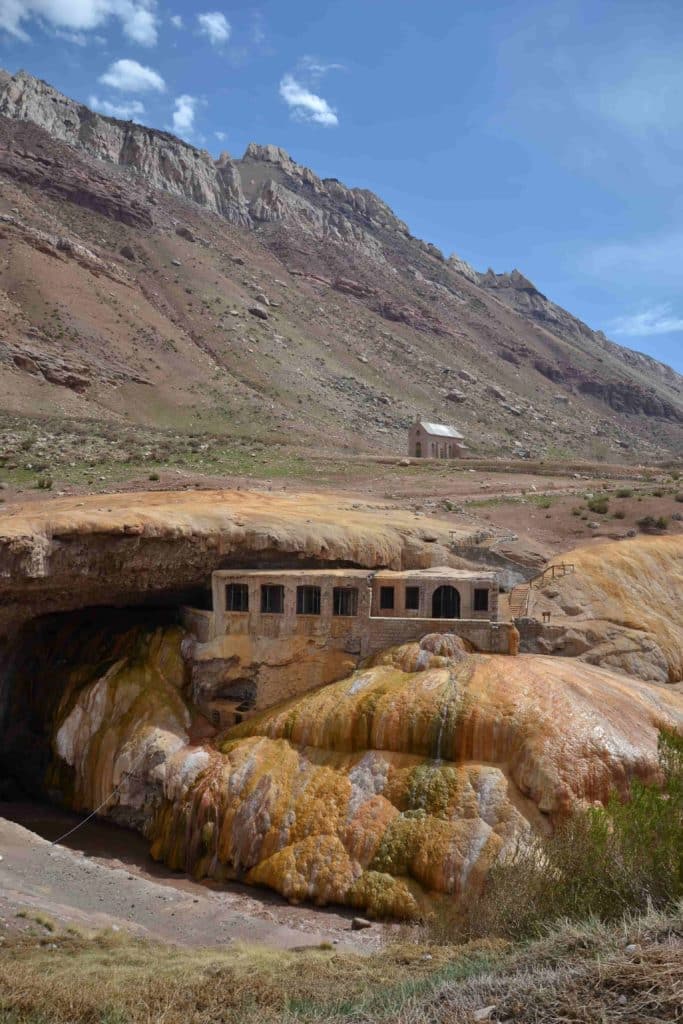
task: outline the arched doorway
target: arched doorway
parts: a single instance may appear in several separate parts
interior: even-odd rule
[[[415,445],[415,455],[418,459],[422,457],[422,446],[420,441],[417,441]]]
[[[454,619],[460,617],[460,596],[458,590],[452,586],[448,585],[441,585],[434,591],[432,599],[432,618],[441,618]]]

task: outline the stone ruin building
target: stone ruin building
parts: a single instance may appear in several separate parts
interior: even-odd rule
[[[498,584],[495,572],[438,567],[405,571],[347,569],[217,570],[212,575],[212,611],[186,608],[183,619],[194,638],[187,653],[191,665],[194,699],[218,726],[229,725],[274,704],[349,675],[364,658],[391,646],[418,640],[430,633],[453,633],[469,641],[477,652],[511,653],[510,624],[498,622]]]

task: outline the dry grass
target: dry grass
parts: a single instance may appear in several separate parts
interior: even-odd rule
[[[495,1005],[491,1021],[640,1024],[683,1021],[683,906],[667,915],[651,913],[610,926],[602,924],[562,925],[530,945],[480,943],[446,947],[409,944],[394,945],[368,956],[317,950],[286,952],[236,946],[225,951],[176,949],[107,933],[92,937],[25,935],[5,942],[0,959],[0,1023],[7,1024],[271,1024],[469,1024],[476,1009]]]

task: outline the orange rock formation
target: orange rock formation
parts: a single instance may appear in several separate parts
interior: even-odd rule
[[[683,729],[682,695],[572,660],[530,655],[515,658],[470,654],[452,638],[433,637],[386,652],[348,678],[269,711],[212,740],[191,744],[191,712],[182,701],[181,631],[158,630],[149,641],[99,675],[97,669],[76,672],[58,714],[54,746],[76,808],[93,808],[119,783],[123,783],[106,811],[141,828],[152,842],[152,855],[173,867],[217,879],[238,877],[274,888],[289,899],[348,904],[378,915],[415,916],[434,894],[457,894],[480,883],[496,855],[529,827],[549,828],[577,803],[605,800],[613,787],[626,796],[632,778],[657,778],[656,735],[662,725]]]

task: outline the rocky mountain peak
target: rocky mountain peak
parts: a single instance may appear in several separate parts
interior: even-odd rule
[[[531,281],[515,268],[511,272],[499,273],[494,272],[490,267],[484,274],[478,275],[479,283],[490,289],[512,289],[532,293],[545,298]]]
[[[62,94],[47,83],[22,70],[13,75],[4,72],[0,79],[0,115],[17,120],[29,121],[46,130],[54,138],[74,146],[101,160],[125,167],[142,176],[149,185],[189,199],[218,213],[235,223],[249,225],[249,216],[238,176],[230,167],[231,161],[229,157],[218,168],[206,151],[200,150],[168,133],[149,128],[130,121],[122,121],[99,114]]]
[[[478,284],[480,276],[474,268],[470,264],[453,252],[447,261],[448,265],[454,270],[475,284]]]

